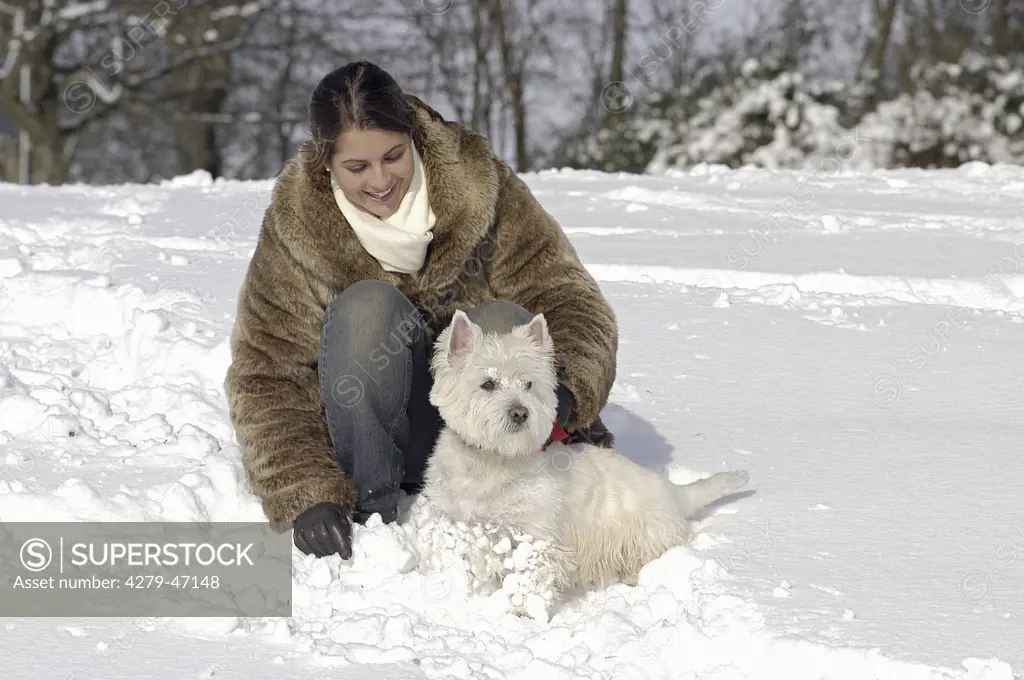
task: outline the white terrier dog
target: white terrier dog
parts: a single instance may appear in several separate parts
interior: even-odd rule
[[[553,344],[543,314],[505,334],[486,334],[460,309],[437,341],[431,364],[435,379],[430,398],[446,422],[427,466],[423,494],[458,522],[507,525],[549,544],[556,590],[602,587],[617,580],[635,585],[641,568],[671,547],[690,542],[692,532],[690,521],[698,510],[747,484],[746,471],[721,472],[682,487],[610,449],[588,444],[545,443],[552,431],[557,405]]]

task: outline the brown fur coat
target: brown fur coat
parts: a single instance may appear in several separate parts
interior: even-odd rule
[[[417,307],[436,334],[446,326],[457,307],[466,310],[490,299],[515,300],[533,313],[544,312],[567,384],[577,399],[568,430],[591,426],[606,401],[616,372],[617,328],[614,313],[556,221],[543,209],[520,178],[489,147],[484,138],[457,123],[443,121],[438,114],[414,98],[420,128],[418,150],[423,159],[432,207],[437,218],[424,267],[417,275],[387,272],[364,250],[335,203],[328,174],[316,164],[314,147],[308,141],[279,177],[239,294],[236,323],[231,338],[232,360],[225,381],[231,420],[243,452],[244,468],[269,520],[277,526],[289,525],[299,513],[320,502],[336,502],[352,510],[357,494],[337,464],[321,405],[317,360],[322,322],[328,303],[348,286],[366,278],[394,283]]]

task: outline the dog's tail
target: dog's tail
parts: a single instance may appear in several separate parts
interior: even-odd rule
[[[689,484],[676,486],[685,515],[691,518],[706,506],[735,491],[745,486],[749,480],[749,474],[743,470],[732,471],[715,473],[709,477],[695,481]]]

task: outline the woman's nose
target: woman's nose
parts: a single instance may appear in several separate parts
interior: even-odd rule
[[[375,190],[383,191],[387,189],[389,185],[388,178],[384,170],[383,166],[374,166],[372,180]]]

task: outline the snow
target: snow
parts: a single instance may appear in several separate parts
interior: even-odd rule
[[[462,556],[478,537],[416,498],[398,526],[372,521],[354,529],[352,561],[293,554],[294,615],[289,618],[7,618],[0,622],[0,649],[7,677],[127,678],[377,678],[687,680],[791,679],[1008,680],[1024,668],[1024,587],[1020,377],[1024,284],[1023,168],[972,163],[956,170],[826,174],[707,166],[655,176],[552,171],[525,176],[541,202],[557,217],[616,309],[621,329],[618,377],[604,415],[624,454],[681,482],[721,469],[749,469],[752,489],[702,518],[694,545],[674,548],[645,568],[636,587],[617,584],[577,599],[551,603],[528,586],[535,558],[516,536],[494,536],[489,564],[470,564]],[[154,185],[29,187],[0,184],[0,520],[260,521],[260,505],[247,489],[221,389],[237,292],[273,183],[216,181],[197,173]],[[515,572],[496,588],[479,579],[481,568]]]
[[[262,8],[261,2],[246,2],[240,6],[236,4],[229,4],[219,7],[211,14],[211,18],[216,21],[229,17],[241,16],[242,17],[247,17],[259,12]]]
[[[631,76],[626,83],[613,83],[601,95],[607,111],[618,115],[629,109],[629,116],[612,115],[603,127],[572,141],[563,150],[565,166],[661,174],[675,168],[685,171],[701,163],[797,170],[827,169],[839,166],[864,172],[885,168],[953,168],[968,162],[1021,164],[1024,152],[1024,59],[965,50],[955,62],[919,63],[909,69],[897,97],[875,90],[871,77],[852,82],[790,70],[790,53],[776,45],[754,58],[744,60],[737,74],[714,60],[699,65],[683,83],[652,91]]]

